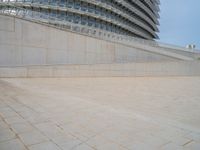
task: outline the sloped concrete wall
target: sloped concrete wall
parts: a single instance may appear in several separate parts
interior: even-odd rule
[[[143,62],[157,62],[174,61],[178,60],[178,59],[164,55],[124,45],[107,41],[101,40],[86,36],[66,31],[64,31],[43,25],[19,19],[11,17],[5,16],[0,15],[0,66],[13,66],[36,65],[44,65],[67,64],[99,64],[112,63]]]

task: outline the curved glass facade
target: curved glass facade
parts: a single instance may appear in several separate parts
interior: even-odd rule
[[[158,38],[157,34],[158,30],[157,25],[159,25],[158,19],[159,17],[159,0],[1,0],[5,5],[9,3],[9,7],[23,8],[31,12],[39,12],[46,15],[37,16],[43,19],[56,18],[59,20],[81,25],[95,28],[106,31],[113,32],[118,34],[131,36],[151,40]]]

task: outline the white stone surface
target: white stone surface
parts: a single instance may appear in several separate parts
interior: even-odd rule
[[[8,123],[6,124],[9,124],[10,125],[18,123],[23,123],[26,121],[20,116],[15,116],[13,117],[9,117],[4,120]]]
[[[7,124],[3,121],[1,119],[0,122],[0,130],[7,128],[8,128]]]
[[[0,77],[33,77],[37,78],[44,77],[122,77],[126,76],[124,77],[130,76],[128,77],[141,76],[196,76],[200,75],[200,61],[180,61],[176,62],[171,62],[143,63],[135,63],[113,64],[104,64],[82,65],[51,65],[35,66],[13,67],[0,67]]]
[[[11,127],[14,132],[18,134],[26,132],[28,132],[34,129],[29,123],[22,122],[24,123],[20,123],[12,124]]]
[[[0,142],[6,141],[11,139],[15,138],[15,134],[8,128],[3,128],[5,129],[0,129]]]
[[[43,142],[45,143],[36,144],[29,147],[30,150],[60,150],[60,148],[58,146],[51,142]]]
[[[110,149],[131,150],[140,149],[147,150],[200,150],[200,105],[199,101],[200,93],[200,76],[194,77],[135,77],[89,78],[40,78],[36,79],[32,78],[16,78],[0,79],[0,149],[5,150],[19,150],[23,149],[40,150],[58,150],[74,150],[112,150]],[[26,121],[21,121],[20,116]]]
[[[14,140],[10,140],[5,142],[1,142],[0,145],[0,149],[3,150],[27,150],[23,144],[17,139],[12,139]]]
[[[14,30],[14,18],[8,17],[3,17],[2,19],[1,17],[0,26],[0,30],[4,30],[9,32],[13,32]]]
[[[48,138],[43,135],[43,134],[36,130],[33,130],[28,132],[22,133],[18,135],[25,145],[29,146],[32,145],[40,143],[47,141],[48,141]]]

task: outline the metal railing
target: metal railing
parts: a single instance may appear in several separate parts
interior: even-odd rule
[[[56,17],[53,17],[43,13],[30,10],[24,9],[20,7],[1,7],[1,2],[0,5],[0,14],[11,16],[34,22],[56,27],[57,28],[70,31],[89,36],[109,41],[123,44],[127,45],[132,46],[139,44],[145,45],[153,47],[170,49],[188,52],[196,53],[200,54],[200,51],[195,49],[190,49],[172,45],[168,44],[166,44],[154,41],[146,40],[129,36],[122,35],[108,31],[102,30],[97,28],[85,26],[80,24],[77,24],[63,20],[60,19]]]

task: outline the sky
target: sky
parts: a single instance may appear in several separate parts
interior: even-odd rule
[[[183,46],[184,47],[188,44],[195,44],[198,50],[199,48],[200,50],[200,0],[159,0],[161,1],[160,10],[160,24],[159,28],[160,32],[159,34],[160,42],[167,43],[175,45]]]

